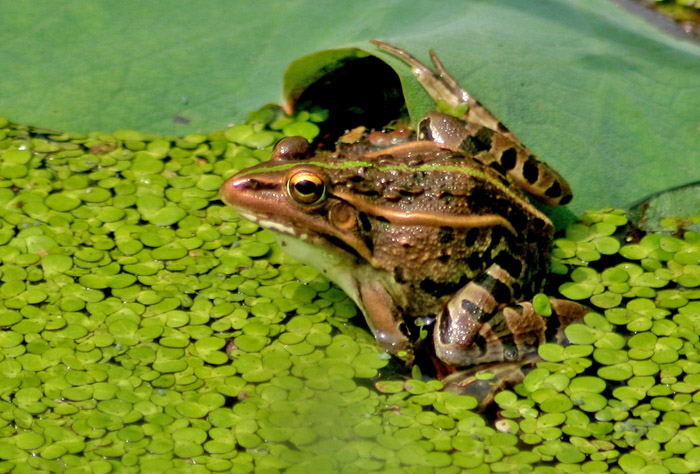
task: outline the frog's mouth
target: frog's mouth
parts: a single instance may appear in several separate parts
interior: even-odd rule
[[[362,259],[355,249],[344,241],[333,236],[299,231],[293,227],[285,225],[273,220],[264,218],[241,209],[233,207],[239,216],[275,233],[276,238],[285,248],[291,240],[302,242],[313,247],[317,253],[321,251],[326,255],[344,253],[342,260],[356,262]],[[297,254],[292,253],[293,256],[300,258]]]
[[[299,233],[292,227],[286,226],[276,221],[263,218],[234,207],[239,216],[247,220],[255,223],[266,229],[268,229],[276,232],[294,237],[300,237]]]

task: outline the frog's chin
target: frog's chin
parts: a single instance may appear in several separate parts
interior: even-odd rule
[[[277,221],[247,212],[245,209],[234,208],[237,214],[244,219],[251,221],[272,232],[281,248],[292,257],[310,266],[318,271],[331,281],[338,285],[362,310],[357,282],[353,275],[353,270],[356,266],[355,257],[336,247],[331,246],[330,251],[327,242],[316,239],[306,233],[300,233],[293,227],[282,224]]]
[[[306,235],[297,236],[280,228],[287,228],[283,226],[267,226],[259,221],[260,225],[272,230],[280,246],[292,257],[310,266],[336,284],[364,311],[361,305],[357,281],[354,276],[355,259],[343,251],[336,248],[332,251],[328,250],[326,245],[321,242],[315,242]]]

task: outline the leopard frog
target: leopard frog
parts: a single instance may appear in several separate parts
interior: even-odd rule
[[[548,268],[553,226],[548,217],[531,204],[524,191],[550,205],[566,204],[572,197],[568,185],[557,173],[534,157],[495,117],[457,85],[431,52],[437,73],[396,47],[376,41],[375,45],[405,60],[434,99],[446,101],[456,107],[468,104],[466,116],[460,118],[432,111],[420,121],[413,136],[394,145],[374,145],[361,138],[355,145],[338,145],[336,151],[311,153],[309,143],[301,137],[284,138],[275,146],[271,160],[241,171],[222,185],[221,198],[243,217],[277,233],[281,246],[292,256],[315,267],[344,290],[359,307],[380,346],[409,363],[413,361],[416,323],[434,322],[432,341],[436,358],[449,368],[524,359],[544,339],[548,323],[528,306],[514,307],[515,303],[526,300],[541,290]]]

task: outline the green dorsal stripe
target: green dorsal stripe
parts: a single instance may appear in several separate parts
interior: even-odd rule
[[[531,204],[519,195],[511,191],[508,187],[498,180],[488,176],[479,170],[467,167],[451,165],[437,164],[435,163],[431,164],[411,165],[405,164],[377,165],[377,163],[357,160],[350,161],[341,161],[336,163],[313,161],[304,161],[292,163],[288,163],[241,171],[238,175],[242,177],[250,175],[284,171],[299,166],[313,166],[325,169],[347,169],[364,167],[376,169],[381,172],[396,170],[407,172],[433,172],[458,173],[483,180],[491,184],[513,199],[518,201],[529,207]]]

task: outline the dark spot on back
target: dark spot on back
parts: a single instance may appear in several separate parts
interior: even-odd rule
[[[371,231],[372,227],[368,217],[366,213],[362,212],[361,211],[358,215],[358,219],[360,223],[361,227],[363,231],[367,232]]]
[[[477,270],[483,268],[483,264],[482,255],[477,253],[473,253],[466,259],[466,263],[469,268],[473,270]]]
[[[510,275],[515,279],[517,279],[521,276],[522,270],[522,262],[514,258],[509,252],[505,251],[501,251],[494,259],[495,263],[497,264]],[[515,293],[515,289],[513,288],[513,289]]]
[[[545,226],[545,222],[543,219],[539,218],[535,218],[532,222],[533,228],[538,231],[542,230]]]
[[[472,247],[476,242],[480,234],[480,229],[475,227],[473,228],[472,228],[468,231],[465,239],[465,243],[467,247]]]
[[[534,157],[530,156],[523,166],[523,175],[526,180],[531,184],[535,183],[539,177],[539,172],[537,164]]]
[[[565,205],[569,203],[572,199],[573,196],[571,195],[566,195],[568,196],[564,196],[559,202],[560,205]]]
[[[493,206],[493,193],[491,190],[481,186],[470,189],[469,200],[476,205],[478,204],[483,205],[489,205]]]
[[[525,228],[527,223],[527,219],[523,212],[518,209],[514,209],[508,217],[508,220],[513,226],[518,233]]]
[[[426,278],[420,282],[420,288],[425,292],[436,297],[440,297],[453,294],[466,283],[466,277],[463,277],[460,281],[455,283],[445,282],[440,283],[428,278]]]
[[[511,147],[503,151],[500,158],[501,166],[506,170],[510,170],[514,168],[516,163],[517,152],[515,148]]]
[[[441,228],[439,237],[440,243],[445,244],[453,241],[454,239],[454,232],[449,228]]]

